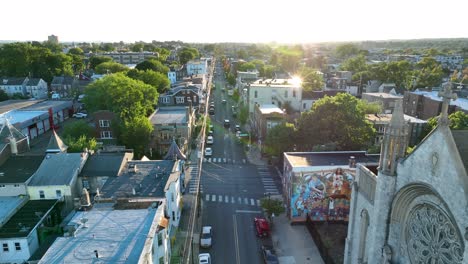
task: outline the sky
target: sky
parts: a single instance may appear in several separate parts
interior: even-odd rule
[[[182,0],[134,0],[130,1],[108,0],[82,0],[78,1],[62,0],[6,0],[2,5],[2,13],[0,17],[0,40],[11,40],[24,41],[28,40],[45,41],[50,34],[58,36],[60,42],[111,42],[160,41],[179,40],[185,42],[201,42],[205,43],[228,42],[272,42],[285,43],[372,40],[438,38],[468,38],[468,21],[465,14],[468,6],[468,0],[291,0],[284,1],[272,0],[200,0],[196,1]]]

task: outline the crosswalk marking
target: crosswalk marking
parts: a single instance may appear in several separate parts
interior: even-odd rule
[[[225,194],[223,199],[223,195],[207,194],[205,195],[205,200],[208,202],[227,203],[243,205],[246,205],[260,207],[260,201],[259,199],[243,197],[239,197],[227,195],[226,196]]]
[[[225,199],[225,203],[229,203],[229,198],[226,194]]]
[[[208,193],[206,196],[206,201],[209,201],[209,197],[210,197]]]

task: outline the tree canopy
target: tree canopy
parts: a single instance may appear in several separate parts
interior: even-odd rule
[[[344,58],[348,58],[350,57],[358,54],[360,50],[359,49],[355,44],[349,43],[345,43],[347,44],[342,44],[337,46],[335,50],[337,57],[344,59]]]
[[[268,130],[267,136],[265,140],[265,152],[271,155],[279,157],[282,153],[293,149],[293,146],[295,142],[296,131],[295,130],[294,124],[288,123],[283,123],[276,126]]]
[[[163,64],[159,61],[155,59],[148,59],[150,60],[145,60],[142,62],[136,65],[135,69],[142,71],[151,70],[157,72],[163,73],[163,74],[167,75],[169,68]]]
[[[133,79],[142,81],[143,82],[156,88],[159,94],[166,92],[170,86],[170,82],[167,76],[159,72],[157,72],[150,70],[141,71],[136,69],[133,69],[127,72],[127,76]]]
[[[191,60],[199,57],[199,51],[195,48],[187,47],[183,47],[178,53],[179,58],[179,62],[182,64],[186,64],[187,62]]]
[[[104,62],[96,66],[95,69],[96,73],[101,74],[105,74],[121,72],[125,72],[129,70],[130,69],[126,66],[122,64],[112,61],[107,61],[109,62]]]
[[[105,62],[111,62],[112,60],[112,58],[104,56],[91,56],[89,60],[89,65],[90,69],[95,69],[97,65],[98,65]]]
[[[318,91],[322,90],[324,86],[324,82],[323,77],[322,75],[318,73],[316,69],[308,68],[303,68],[300,73],[300,75],[302,79],[302,86],[305,91]]]

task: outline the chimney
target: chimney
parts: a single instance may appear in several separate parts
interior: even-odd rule
[[[99,255],[97,250],[94,250],[95,255],[97,259],[99,259]]]
[[[349,161],[349,167],[352,168],[356,168],[356,161],[355,156],[350,156]]]

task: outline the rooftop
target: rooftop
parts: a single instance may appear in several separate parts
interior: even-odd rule
[[[54,207],[58,200],[30,200],[20,209],[16,212],[4,226],[0,228],[0,238],[26,237],[30,232],[40,221],[45,214]]]
[[[21,110],[28,110],[43,111],[47,111],[50,109],[48,108],[63,107],[68,107],[72,106],[73,102],[69,100],[61,100],[63,101],[57,100],[47,100],[43,101],[27,107],[25,107]]]
[[[75,223],[81,223],[81,219],[86,218],[86,228],[79,228],[75,233],[75,237],[58,237],[38,263],[68,263],[72,264],[91,263],[138,263],[141,254],[145,245],[146,239],[155,234],[150,234],[151,228],[155,221],[159,221],[163,216],[163,206],[159,206],[158,209],[118,210],[98,210],[94,209],[87,212],[77,212],[71,221]],[[99,255],[99,261],[95,256],[95,249]]]
[[[96,154],[89,156],[88,160],[82,170],[80,175],[84,177],[113,176],[118,176],[121,165],[125,162],[124,158],[126,153],[99,153],[101,154]]]
[[[185,124],[188,122],[187,117],[186,115],[187,111],[186,107],[161,107],[155,111],[150,118],[150,122],[154,125],[169,124]]]
[[[348,165],[350,157],[353,156],[355,157],[356,163],[373,163],[377,164],[379,162],[380,154],[368,154],[364,151],[332,151],[330,152],[284,152],[285,159],[287,159],[293,167],[300,167],[323,166],[333,166]]]
[[[3,226],[15,210],[16,209],[28,198],[25,197],[16,196],[12,197],[0,197],[0,228]]]
[[[366,117],[367,120],[371,122],[376,122],[384,124],[385,123],[389,123],[392,117],[392,114],[367,114]],[[406,121],[412,123],[427,123],[427,121],[414,117],[408,115],[404,115],[405,122]]]
[[[30,186],[64,185],[69,185],[74,177],[78,174],[81,168],[87,157],[87,154],[77,153],[60,153],[56,154],[47,154],[37,171],[34,175],[29,185]],[[82,155],[86,155],[83,158]]]
[[[40,116],[44,114],[47,114],[47,111],[31,111],[15,110],[11,110],[11,111],[0,114],[0,120],[7,119],[8,119],[11,124],[13,124],[22,123],[26,121]]]
[[[442,101],[441,97],[438,96],[438,91],[430,91],[432,92],[424,91],[419,91],[417,90],[411,93],[422,95],[436,101]],[[450,101],[450,105],[454,105],[468,111],[468,99],[464,98],[458,98],[458,99]]]
[[[25,183],[28,179],[32,177],[34,173],[38,170],[45,156],[11,156],[5,163],[0,166],[0,183],[4,184],[7,183]]]
[[[386,93],[363,93],[363,98],[365,95],[373,97],[389,98],[396,99],[400,99],[404,97],[400,96],[397,96],[392,94]]]
[[[278,105],[270,104],[263,104],[265,105],[261,105],[258,107],[261,113],[264,114],[268,114],[275,113],[284,114],[284,111],[277,106]]]
[[[276,86],[289,87],[300,87],[301,85],[300,80],[290,79],[261,79],[252,83],[251,86],[258,87]]]
[[[116,197],[114,198],[137,197],[165,197],[164,188],[173,169],[175,161],[169,160],[160,160],[156,161],[152,161],[129,161],[127,168],[123,171],[121,176],[113,178],[109,178],[105,185],[102,187],[101,194],[101,198],[109,198]]]
[[[0,114],[16,109],[20,109],[25,107],[30,106],[39,102],[44,101],[42,100],[9,100],[1,102],[0,103]]]

